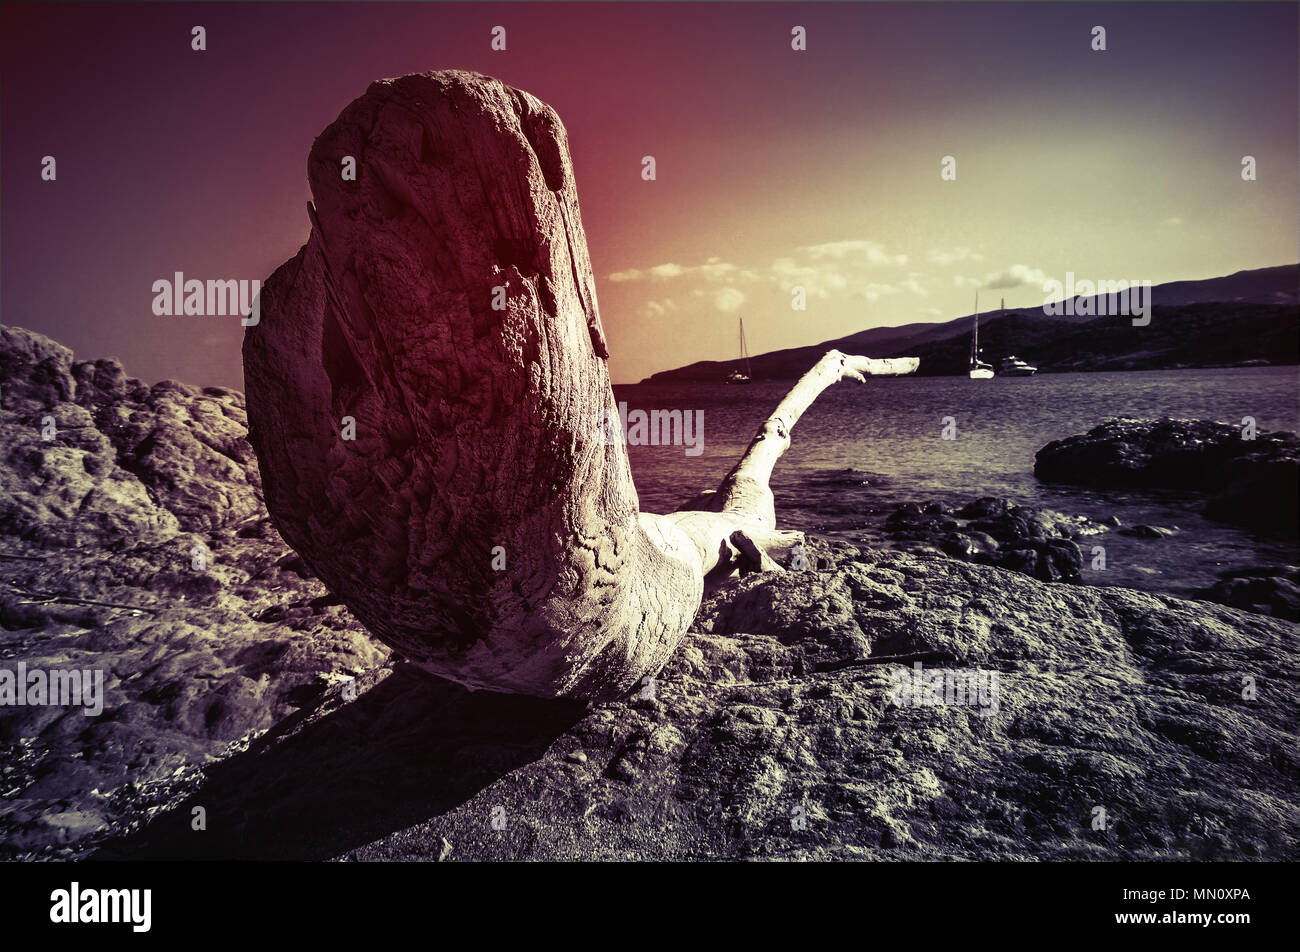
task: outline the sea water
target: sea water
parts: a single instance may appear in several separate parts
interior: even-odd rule
[[[1106,545],[1107,572],[1089,574],[1089,580],[1182,595],[1212,583],[1221,571],[1265,564],[1297,564],[1300,554],[1294,525],[1288,538],[1267,538],[1202,517],[1203,494],[1166,490],[1107,490],[1038,482],[1033,474],[1034,454],[1048,442],[1086,432],[1111,417],[1212,419],[1237,425],[1252,416],[1260,432],[1300,427],[1300,371],[1295,367],[1250,368],[1048,374],[977,381],[964,377],[870,378],[865,384],[843,381],[823,393],[794,428],[791,447],[777,465],[772,482],[780,526],[846,538],[866,544],[882,544],[882,520],[901,502],[933,500],[956,506],[986,494],[1100,520],[1114,515],[1126,526],[1146,523],[1180,530],[1172,538],[1138,540],[1112,531],[1083,540],[1085,556],[1097,542]],[[644,384],[615,387],[616,397],[633,408],[701,411],[703,453],[692,456],[673,445],[627,447],[643,510],[667,513],[702,489],[715,487],[792,384],[788,381],[760,381],[743,387],[718,384]]]

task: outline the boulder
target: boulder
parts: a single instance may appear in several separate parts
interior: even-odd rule
[[[261,514],[260,477],[247,435],[243,395],[223,388],[202,389],[165,381],[150,387],[126,375],[118,360],[75,362],[69,349],[24,328],[0,326],[0,379],[5,415],[2,423],[4,463],[0,468],[0,535],[41,545],[119,545],[162,540],[181,531],[215,530]]]
[[[247,437],[242,394],[221,388],[199,388],[168,382],[148,387],[110,359],[76,362],[68,348],[23,328],[0,326],[4,418],[0,428],[0,653],[5,671],[98,671],[103,675],[102,712],[88,718],[78,706],[5,706],[0,717],[0,854],[73,856],[96,838],[120,832],[146,817],[164,791],[192,782],[204,767],[334,688],[340,679],[383,665],[388,656],[276,535],[259,497],[260,479]]]
[[[1295,566],[1261,566],[1226,572],[1220,580],[1208,588],[1194,593],[1199,597],[1242,609],[1300,622],[1300,569]]]
[[[1110,420],[1086,433],[1048,444],[1036,453],[1035,474],[1042,480],[1105,487],[1123,486],[1180,488],[1204,491],[1210,496],[1205,514],[1213,518],[1242,524],[1263,532],[1294,536],[1300,523],[1300,458],[1296,433],[1259,433],[1249,440],[1243,427],[1210,421],[1169,419],[1149,420],[1121,418]]]
[[[1079,546],[1073,540],[1061,538],[1039,539],[1034,538],[1016,541],[1003,545],[992,563],[1005,568],[1010,568],[1044,581],[1080,582],[1083,559]]]
[[[1110,526],[1051,510],[1020,506],[1008,498],[982,497],[952,511],[938,503],[902,503],[885,519],[884,528],[898,548],[918,555],[937,551],[963,561],[994,565],[1049,582],[1080,582],[1083,557],[1076,540],[1109,530]]]

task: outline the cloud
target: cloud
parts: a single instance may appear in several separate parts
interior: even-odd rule
[[[977,262],[984,260],[984,256],[967,247],[961,246],[949,250],[931,249],[927,254],[928,260],[937,264],[945,266],[955,263],[969,261]]]
[[[826,282],[834,286],[845,287],[848,282],[845,272],[854,273],[873,266],[905,266],[910,258],[905,254],[890,254],[881,243],[863,240],[848,240],[803,246],[790,255],[776,258],[767,269],[744,268],[713,255],[701,264],[686,265],[670,262],[643,269],[635,268],[612,272],[607,279],[616,283],[649,279],[666,280],[689,277],[699,277],[707,280],[730,283],[739,280],[758,282],[787,278],[793,275],[835,275]]]
[[[1183,224],[1183,220],[1179,217],[1171,217],[1164,220],[1161,224],[1168,226],[1178,226]]]
[[[786,292],[796,286],[802,286],[810,297],[827,298],[834,293],[852,294],[873,301],[884,295],[899,293],[899,287],[871,281],[871,275],[880,267],[904,266],[909,258],[904,254],[891,254],[881,243],[865,240],[849,240],[802,246],[787,255],[776,258],[765,268],[743,267],[713,255],[700,264],[685,265],[672,262],[611,273],[607,278],[613,282],[691,282],[680,293],[699,299],[709,298],[720,311],[730,314],[740,308],[748,297],[736,284],[773,285]],[[911,272],[900,287],[922,296],[928,294],[918,281],[919,272]]]
[[[988,289],[1010,289],[1027,285],[1040,287],[1048,280],[1048,276],[1041,270],[1024,265],[1016,264],[1003,271],[992,274],[986,277],[984,287]]]
[[[643,270],[635,268],[611,273],[607,279],[613,282],[624,282],[651,279],[662,281],[685,277],[699,276],[709,280],[732,280],[737,279],[760,280],[760,276],[753,271],[742,269],[715,256],[698,265],[683,265],[671,262],[658,265]]]
[[[861,240],[849,240],[806,246],[799,250],[805,252],[814,261],[830,259],[837,260],[851,259],[855,258],[873,265],[887,265],[902,266],[907,264],[908,256],[904,254],[892,255],[885,250],[884,246],[876,242]]]
[[[736,265],[723,261],[717,257],[711,257],[702,265],[695,267],[693,271],[703,277],[714,280],[729,279],[736,277],[758,280],[758,275],[753,272],[738,268]]]
[[[652,318],[660,318],[678,310],[678,306],[672,298],[658,300],[652,300],[647,302],[641,307],[640,312],[643,317]]]
[[[777,258],[773,263],[770,270],[774,280],[785,287],[803,286],[811,296],[823,298],[828,297],[831,290],[842,291],[847,289],[850,283],[849,278],[835,267],[825,267],[797,261],[792,257]]]
[[[891,285],[876,283],[870,283],[854,290],[853,295],[858,297],[865,298],[869,303],[874,303],[884,296],[893,295],[899,293],[899,289]]]
[[[922,275],[918,272],[910,272],[906,280],[900,283],[902,288],[920,296],[924,297],[928,296],[928,291],[922,286],[918,280]]]
[[[985,290],[1000,290],[1011,289],[1023,286],[1036,286],[1041,287],[1049,278],[1042,270],[1025,265],[1017,264],[1001,271],[988,273],[983,279],[957,275],[953,276],[954,285],[959,288],[975,288]]]
[[[720,311],[724,313],[734,313],[743,305],[746,299],[744,293],[733,287],[726,287],[717,291],[713,298],[715,306]]]

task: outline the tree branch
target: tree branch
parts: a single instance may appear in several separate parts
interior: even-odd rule
[[[790,432],[806,410],[825,389],[845,378],[865,383],[865,376],[889,376],[910,374],[919,367],[919,358],[878,359],[844,354],[832,349],[801,378],[764,422],[741,458],[723,480],[717,491],[705,494],[688,504],[691,508],[734,515],[754,520],[756,527],[775,529],[775,506],[769,483],[774,466],[790,445]]]

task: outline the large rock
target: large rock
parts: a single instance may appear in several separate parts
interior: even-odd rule
[[[992,565],[1020,572],[1045,581],[1080,582],[1083,557],[1077,540],[1106,531],[1110,528],[1081,516],[1071,516],[1051,510],[1021,506],[999,497],[981,497],[953,511],[937,502],[899,504],[886,520],[883,528],[898,548],[915,553],[935,551],[966,561]]]
[[[96,837],[127,831],[146,820],[176,784],[193,783],[206,765],[223,759],[327,691],[386,662],[388,649],[376,643],[284,544],[263,516],[259,522],[110,549],[86,544],[79,548],[26,549],[24,559],[0,559],[0,667],[9,670],[102,672],[102,712],[87,717],[80,705],[0,707],[0,857],[73,855]],[[192,551],[199,546],[208,556],[202,571],[193,568]],[[100,818],[101,823],[66,822],[67,816]]]
[[[1300,568],[1293,566],[1260,566],[1228,571],[1214,585],[1195,593],[1197,597],[1294,621],[1300,621]]]
[[[247,436],[242,393],[166,382],[150,387],[130,377],[116,360],[75,361],[69,349],[29,330],[0,325],[0,384],[3,388],[0,470],[0,670],[101,672],[102,711],[88,718],[80,706],[47,704],[0,707],[0,855],[71,856],[92,840],[142,823],[166,792],[350,677],[384,664],[387,654],[274,532],[259,496],[260,478]]]
[[[260,323],[246,332],[244,354],[251,432],[265,481],[267,505],[282,535],[374,634],[426,669],[467,686],[549,696],[611,697],[626,692],[644,672],[658,670],[683,635],[698,604],[702,580],[643,529],[625,451],[618,442],[605,442],[601,420],[616,413],[565,131],[554,111],[530,95],[478,74],[447,71],[375,83],[315,141],[307,167],[316,210],[308,244],[264,284]],[[339,174],[347,156],[358,162],[355,182]]]
[[[106,857],[518,860],[613,859],[1286,859],[1300,847],[1294,727],[1300,678],[1294,625],[1229,608],[1120,589],[1049,585],[1000,569],[811,540],[809,561],[831,569],[746,577],[707,598],[690,638],[657,679],[626,700],[595,706],[491,694],[435,684],[406,666],[372,672],[351,704],[331,694],[226,762],[214,766],[149,829],[103,850]],[[919,661],[928,670],[997,676],[995,701],[914,706],[895,689]],[[195,836],[188,825],[195,804],[229,820],[219,836]]]
[[[247,436],[243,394],[223,388],[199,388],[167,380],[150,387],[127,375],[117,360],[75,361],[70,349],[23,328],[0,326],[0,380],[4,465],[0,467],[0,535],[41,545],[122,545],[161,540],[179,532],[215,529],[261,515],[260,477]]]
[[[1037,453],[1034,472],[1042,480],[1106,487],[1123,486],[1199,489],[1212,495],[1205,513],[1213,518],[1239,523],[1261,531],[1295,536],[1300,518],[1300,454],[1295,433],[1274,432],[1245,439],[1242,427],[1210,421],[1169,419],[1147,420],[1121,418],[1110,420],[1086,433],[1048,444]]]

